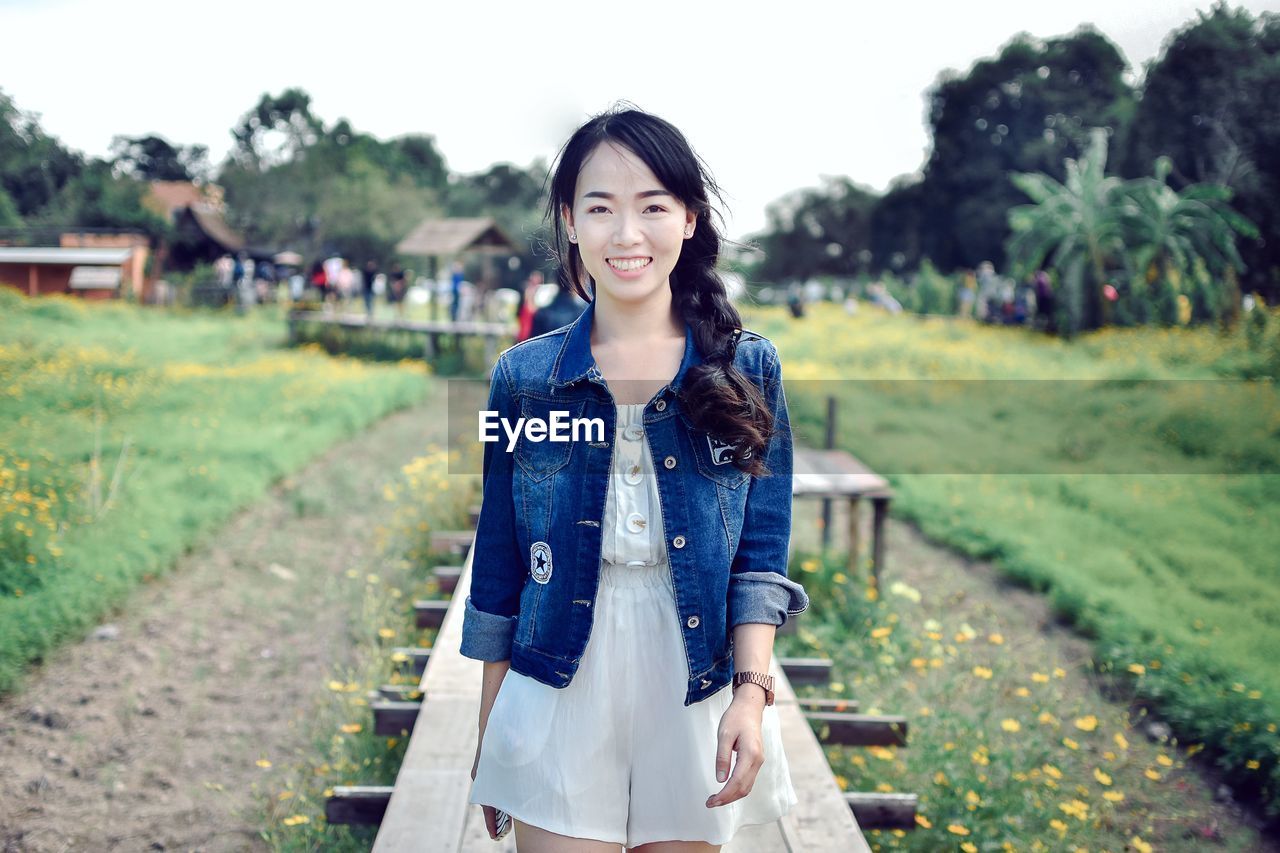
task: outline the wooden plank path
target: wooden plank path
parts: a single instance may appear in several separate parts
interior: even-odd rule
[[[873,506],[872,555],[872,574],[878,586],[885,560],[884,527],[893,493],[887,480],[846,451],[809,449],[796,446],[793,452],[793,497],[797,499],[822,499],[825,503],[833,499],[849,500],[848,543],[848,571],[851,577],[857,574],[860,549],[860,501],[869,498]],[[829,513],[824,513],[824,518],[829,518]]]
[[[423,335],[424,358],[430,359],[439,351],[441,338],[448,335],[456,342],[465,337],[478,337],[484,339],[486,363],[491,364],[496,360],[498,342],[503,339],[514,339],[516,323],[473,321],[426,321],[399,319],[370,319],[365,313],[330,313],[322,311],[293,310],[287,315],[290,342],[298,341],[299,327],[304,323],[326,325],[351,330],[363,330],[373,332],[399,332]]]
[[[386,803],[373,849],[375,853],[515,851],[514,833],[498,844],[489,838],[480,807],[467,803],[471,786],[470,770],[477,744],[481,663],[460,655],[463,612],[460,606],[446,612],[427,661],[419,687],[424,696],[395,785]],[[774,823],[743,827],[732,843],[721,848],[726,853],[758,853],[764,851],[869,851],[846,797],[835,782],[820,745],[776,655],[771,660],[770,671],[775,677],[775,706],[778,710],[787,759],[800,802],[790,813]],[[472,557],[470,549],[453,591],[454,601],[464,601],[469,591]],[[376,798],[376,793],[352,791],[346,795],[355,800]]]

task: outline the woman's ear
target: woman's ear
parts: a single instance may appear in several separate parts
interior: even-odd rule
[[[686,223],[684,229],[684,235],[686,239],[691,238],[695,232],[696,224],[697,214],[690,210],[686,210]]]
[[[568,204],[561,204],[561,217],[564,225],[567,231],[572,232],[574,228],[572,211]]]

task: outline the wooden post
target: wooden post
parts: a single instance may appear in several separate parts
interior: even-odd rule
[[[890,499],[886,497],[873,497],[873,560],[872,571],[875,584],[879,590],[881,573],[883,568],[884,554],[884,525],[888,512]]]
[[[821,551],[825,554],[830,545],[831,538],[832,512],[832,502],[830,498],[823,497],[822,502],[822,516]],[[830,450],[835,448],[836,397],[828,395],[827,402],[825,444],[825,449]]]
[[[852,495],[849,500],[849,514],[848,527],[849,535],[847,565],[848,574],[852,577],[858,574],[858,557],[860,549],[859,523],[860,519],[860,498]]]

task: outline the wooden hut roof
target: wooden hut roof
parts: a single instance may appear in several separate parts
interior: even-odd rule
[[[441,218],[424,220],[408,235],[397,244],[396,251],[401,254],[419,256],[453,256],[466,253],[501,254],[514,254],[520,251],[491,217],[473,218]]]

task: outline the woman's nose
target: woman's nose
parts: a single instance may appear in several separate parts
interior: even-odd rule
[[[635,245],[640,239],[640,233],[633,216],[623,212],[616,217],[613,238],[614,245],[623,246]]]

